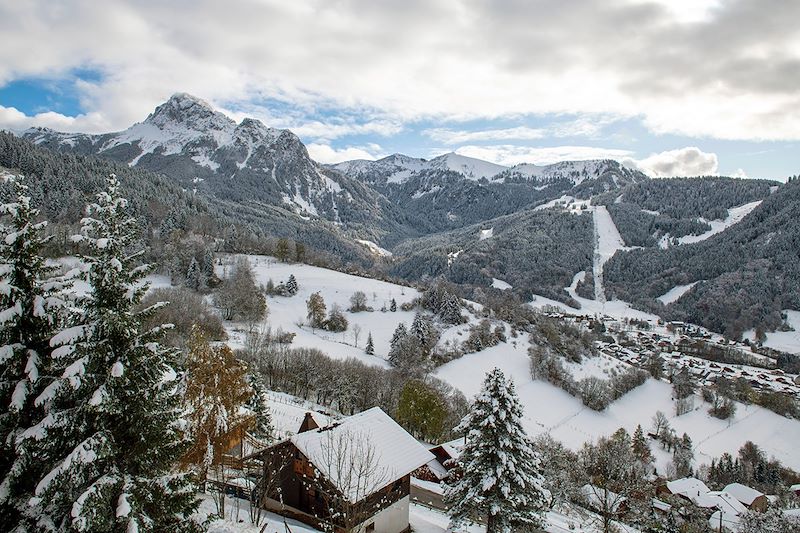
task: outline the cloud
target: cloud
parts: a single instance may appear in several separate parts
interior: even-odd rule
[[[109,131],[109,124],[101,112],[94,112],[73,117],[54,112],[44,112],[31,116],[25,114],[13,107],[5,107],[0,104],[0,128],[16,131],[21,131],[34,126],[47,127],[58,131],[75,132],[88,132]]]
[[[334,148],[327,144],[321,143],[312,143],[307,145],[307,149],[311,158],[318,162],[326,164],[333,163],[337,163],[350,160],[361,159],[374,160],[387,156],[379,145],[375,144],[370,144],[366,146],[350,146],[339,149]]]
[[[703,176],[717,174],[719,165],[717,155],[713,153],[706,153],[695,147],[686,147],[684,148],[662,152],[637,161],[629,158],[623,162],[629,165],[638,168],[652,177]]]
[[[479,141],[525,140],[543,139],[548,132],[544,129],[521,127],[514,127],[516,128],[482,130],[474,131],[437,128],[426,130],[422,133],[435,141],[450,145]]]
[[[120,129],[143,117],[174,91],[187,91],[215,103],[248,103],[267,97],[300,103],[310,118],[321,103],[345,110],[376,109],[400,125],[423,119],[475,119],[547,114],[599,114],[640,119],[654,132],[726,139],[800,140],[800,41],[800,3],[777,0],[745,1],[681,0],[680,7],[667,0],[570,1],[468,0],[343,0],[331,3],[312,0],[254,2],[247,0],[212,1],[106,0],[100,10],[92,0],[1,2],[0,25],[4,39],[0,52],[0,84],[23,77],[64,75],[72,69],[88,67],[103,74],[101,79],[80,87],[87,129]],[[36,124],[58,118],[36,115]]]
[[[526,147],[514,145],[500,145],[484,146],[469,145],[460,147],[455,151],[460,154],[508,166],[524,163],[531,163],[539,165],[551,164],[561,161],[599,159],[612,159],[619,160],[625,158],[629,158],[632,152],[620,149],[612,149],[583,146]],[[439,155],[447,150],[435,151],[433,155]]]

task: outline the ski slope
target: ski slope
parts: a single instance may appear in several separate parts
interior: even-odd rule
[[[661,301],[665,305],[671,304],[681,298],[685,294],[693,288],[698,282],[694,282],[692,283],[683,285],[679,285],[674,287],[665,293],[655,299]]]
[[[728,210],[728,215],[725,219],[721,220],[706,221],[711,227],[711,229],[699,235],[689,235],[678,238],[677,240],[679,244],[688,244],[700,242],[720,233],[729,227],[739,222],[757,207],[761,204],[762,200],[758,200],[744,205],[732,208]]]

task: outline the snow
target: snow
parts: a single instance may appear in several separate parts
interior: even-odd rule
[[[671,304],[679,299],[690,290],[699,282],[697,281],[692,283],[683,285],[679,285],[674,287],[656,299],[660,301],[665,305]]]
[[[370,250],[370,252],[377,256],[384,257],[390,257],[393,255],[390,251],[383,248],[374,242],[369,240],[356,239],[356,241],[365,246]]]
[[[411,485],[415,486],[436,494],[442,495],[444,492],[444,488],[442,484],[434,482],[411,477]]]
[[[740,483],[732,483],[724,487],[723,491],[731,495],[737,500],[745,505],[750,506],[759,497],[764,495],[759,491]]]
[[[503,280],[495,278],[492,278],[492,282],[491,286],[498,289],[503,290],[508,290],[514,288],[510,284]]]
[[[325,427],[333,422],[334,418],[324,413],[325,409],[309,402],[305,402],[287,394],[279,393],[271,391],[267,393],[272,421],[275,432],[277,438],[288,437],[297,433],[305,417],[305,413],[310,413],[319,427]]]
[[[485,240],[490,238],[493,237],[493,232],[494,228],[488,228],[490,229],[486,229],[480,230],[479,237],[479,241]]]
[[[595,247],[593,273],[595,293],[595,300],[602,301],[606,300],[603,288],[603,268],[605,263],[619,250],[628,250],[614,222],[605,206],[594,206],[592,210],[595,228]]]
[[[785,418],[758,406],[738,404],[736,414],[730,422],[711,417],[707,412],[708,406],[698,397],[694,398],[697,409],[679,417],[674,416],[675,410],[671,386],[667,383],[651,379],[613,403],[603,412],[589,410],[577,399],[549,383],[532,379],[529,372],[528,341],[517,339],[516,346],[504,343],[477,353],[468,354],[438,368],[435,375],[457,388],[470,398],[479,392],[485,373],[497,367],[514,380],[524,410],[523,425],[530,436],[548,433],[575,451],[584,443],[612,433],[622,426],[632,434],[638,423],[647,428],[656,410],[664,412],[679,435],[685,432],[691,437],[695,447],[696,464],[709,463],[724,452],[735,453],[746,441],[751,440],[760,446],[768,456],[774,456],[791,468],[800,469],[800,454],[796,454],[796,443],[800,441],[800,421]],[[662,460],[657,466],[663,470],[669,457],[665,453]],[[653,451],[661,450],[657,444],[651,444]]]
[[[295,275],[300,290],[292,297],[268,297],[269,315],[261,326],[296,334],[292,346],[319,349],[334,359],[344,359],[352,357],[368,364],[386,367],[390,341],[394,330],[401,321],[410,326],[415,312],[399,310],[401,305],[421,295],[416,289],[307,265],[280,263],[272,258],[261,256],[248,256],[255,275],[256,284],[266,285],[271,278],[276,283],[287,280],[290,274]],[[307,311],[305,302],[313,292],[320,292],[329,311],[333,304],[338,304],[345,311],[349,306],[349,298],[357,291],[363,291],[367,297],[367,305],[372,306],[376,311],[356,313],[344,312],[351,325],[347,332],[335,333],[317,329],[313,330],[305,324]],[[226,323],[232,347],[243,346],[245,325]],[[368,355],[363,352],[367,336],[371,331],[376,355]],[[357,323],[361,326],[362,332],[357,347],[352,334],[352,326]],[[227,256],[225,265],[217,265],[217,274],[224,278],[232,258]],[[395,313],[379,311],[385,305],[388,310],[392,298],[396,300],[398,309]]]
[[[131,507],[127,499],[127,494],[124,493],[119,496],[116,511],[116,517],[125,517],[129,515],[131,510]]]
[[[490,178],[507,169],[507,167],[479,159],[469,157],[455,153],[449,153],[435,158],[430,161],[430,167],[440,169],[445,169],[457,172],[472,180],[478,180],[482,178]]]
[[[565,206],[569,204],[576,199],[573,196],[563,195],[561,197],[551,200],[545,203],[539,205],[534,208],[535,211],[547,209],[557,207]]]
[[[700,242],[723,231],[729,227],[739,222],[757,207],[761,204],[762,200],[758,200],[738,207],[732,208],[728,210],[728,216],[723,220],[707,221],[712,228],[700,235],[689,235],[678,238],[677,240],[679,244],[688,244]]]
[[[431,461],[435,457],[377,406],[324,429],[308,431],[292,436],[290,440],[330,482],[334,484],[353,504]],[[371,468],[367,453],[374,453],[374,464]],[[360,479],[351,472],[363,472],[364,478]]]
[[[766,347],[791,353],[800,354],[800,311],[787,309],[782,311],[787,315],[786,323],[792,329],[789,331],[782,331],[768,332],[766,335],[766,341],[762,344]],[[755,338],[755,330],[750,330],[743,335],[753,341]]]
[[[124,373],[124,366],[120,361],[116,361],[113,365],[111,369],[111,375],[116,378],[122,377]]]

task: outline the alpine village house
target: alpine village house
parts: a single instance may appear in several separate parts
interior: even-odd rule
[[[263,474],[257,489],[261,506],[282,515],[324,530],[332,530],[338,533],[364,532],[401,533],[409,531],[410,473],[434,459],[433,455],[379,408],[376,407],[320,428],[314,418],[307,414],[298,433],[258,453],[257,457],[263,465]]]

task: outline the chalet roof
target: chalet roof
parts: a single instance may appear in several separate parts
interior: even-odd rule
[[[710,490],[701,480],[691,477],[687,477],[667,482],[666,485],[668,489],[672,494],[681,495],[693,500],[701,495],[707,494]]]
[[[759,497],[764,495],[759,491],[740,483],[732,483],[724,487],[723,491],[733,496],[737,500],[745,505],[750,506]]]
[[[289,439],[311,462],[321,474],[352,502],[358,502],[434,459],[433,455],[379,408],[375,407],[326,427],[294,435]]]

